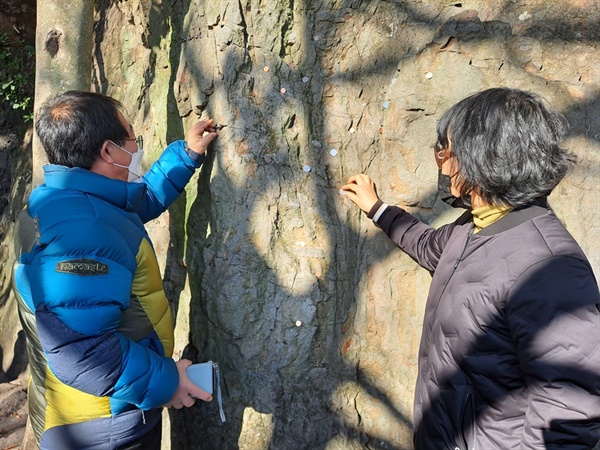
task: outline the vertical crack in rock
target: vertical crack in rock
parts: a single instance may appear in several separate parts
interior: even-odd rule
[[[245,12],[241,0],[238,0],[238,5],[240,16],[240,21],[239,26],[241,27],[243,35],[244,52],[244,56],[241,64],[240,71],[244,71],[249,72],[252,66],[252,61],[249,54],[250,44],[249,34],[248,29],[248,24],[246,18]],[[250,5],[248,7],[248,13],[251,14]]]

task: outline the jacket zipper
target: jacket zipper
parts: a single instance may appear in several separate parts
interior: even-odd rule
[[[470,446],[468,442],[470,440],[461,432],[463,443],[467,446],[466,449],[471,450],[476,450],[476,439],[475,416],[475,412],[473,400],[473,394],[469,392],[465,397],[459,423],[462,432],[464,429],[465,410],[470,407],[471,427],[471,441]],[[456,446],[454,450],[461,450],[460,446]]]
[[[473,236],[472,232],[469,231],[462,250],[458,258],[454,263],[452,271],[441,292],[435,304],[436,314],[435,319],[434,317],[434,322],[437,322],[438,307],[444,294],[446,289],[450,282],[458,266],[462,260],[465,254],[467,248]]]
[[[438,305],[448,285],[460,263],[463,259],[469,244],[473,236],[473,232],[469,231],[463,247],[461,252],[459,256],[453,265],[453,269],[446,283],[438,300]],[[468,449],[475,450],[475,423],[473,418],[472,428],[472,445],[469,447],[467,443],[467,439],[463,436],[463,440]],[[468,393],[464,401],[463,410],[461,414],[460,422],[461,428],[464,415],[464,411],[468,406],[469,400],[471,397],[471,393]],[[462,450],[457,445],[453,450]],[[474,419],[474,411],[471,411],[471,412]]]
[[[442,290],[437,302],[438,306],[441,300],[449,283],[457,269],[465,254],[468,246],[473,236],[472,231],[469,231],[461,252],[459,256],[455,262],[451,273]],[[461,450],[461,447],[455,446],[453,450]],[[468,399],[468,395],[464,405],[466,406],[466,402]],[[464,407],[463,410],[464,412]],[[473,438],[474,440],[474,435]]]
[[[472,443],[471,448],[472,450],[476,450],[477,447],[476,442],[476,423],[475,416],[476,418],[475,403],[474,398],[471,398],[470,404],[471,408],[471,417],[472,439]],[[473,394],[469,394],[470,398]]]
[[[473,236],[473,232],[469,231],[463,248],[459,257],[456,261],[453,267],[453,271],[451,277],[449,278],[451,278],[459,264],[462,260],[466,251],[467,248]]]
[[[463,259],[467,248],[473,236],[472,231],[469,231],[465,243],[461,252],[458,258],[453,266],[453,269],[448,279],[445,284],[439,297],[437,302],[438,306],[444,293],[458,266]]]

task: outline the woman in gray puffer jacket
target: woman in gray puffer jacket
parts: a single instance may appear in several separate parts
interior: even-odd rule
[[[496,88],[473,95],[452,106],[442,117],[437,128],[438,140],[433,152],[440,169],[441,187],[445,182],[450,189],[449,203],[469,203],[471,208],[454,223],[434,230],[400,208],[384,204],[377,196],[374,182],[366,175],[354,175],[343,188],[349,199],[358,205],[393,241],[433,275],[424,318],[414,410],[414,442],[417,450],[465,449],[592,449],[600,440],[600,293],[587,257],[547,204],[546,198],[563,177],[573,157],[559,146],[567,130],[566,120],[535,95],[514,89]]]

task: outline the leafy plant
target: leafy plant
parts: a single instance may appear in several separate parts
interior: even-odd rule
[[[23,40],[11,42],[8,35],[4,32],[0,32],[0,99],[16,110],[22,110],[24,121],[31,121],[33,117],[34,62],[34,47],[26,44]]]

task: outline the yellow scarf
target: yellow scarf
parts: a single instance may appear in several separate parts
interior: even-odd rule
[[[472,210],[474,224],[475,226],[475,233],[490,225],[506,215],[513,209],[512,207],[489,205],[481,207]]]

